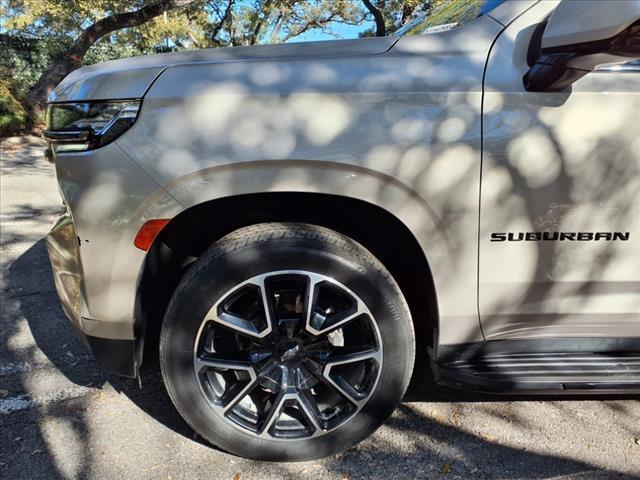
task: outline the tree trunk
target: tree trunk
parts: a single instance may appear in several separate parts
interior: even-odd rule
[[[384,18],[380,9],[375,7],[369,0],[362,0],[364,5],[374,18],[376,26],[376,37],[382,37],[386,35],[386,27]]]
[[[412,18],[411,18],[415,9],[414,5],[409,4],[405,4],[403,7],[401,16],[400,27],[404,26],[410,22]]]
[[[224,12],[220,18],[219,22],[215,25],[210,34],[210,38],[213,43],[217,46],[221,46],[221,42],[217,38],[218,35],[223,28],[227,23],[231,25],[232,23],[232,9],[234,6],[235,0],[228,0],[226,7]],[[233,40],[233,35],[231,35],[231,36]]]
[[[266,0],[262,6],[262,12],[258,13],[258,17],[253,29],[250,33],[248,40],[248,45],[254,45],[258,43],[260,34],[264,25],[268,20],[271,13],[272,0]]]
[[[274,44],[278,38],[278,36],[282,28],[283,24],[283,16],[284,15],[280,14],[277,19],[269,37],[269,42],[270,44]]]
[[[28,100],[35,114],[42,117],[45,111],[47,98],[51,92],[60,81],[74,70],[80,67],[83,58],[87,51],[97,40],[110,33],[119,29],[138,26],[170,10],[181,7],[199,0],[159,0],[134,11],[111,15],[102,19],[83,30],[80,35],[66,52],[61,60],[45,71],[29,93]]]

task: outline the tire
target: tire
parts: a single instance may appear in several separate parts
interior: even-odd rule
[[[200,436],[219,448],[245,458],[273,461],[303,461],[328,456],[353,446],[374,432],[399,404],[407,388],[413,367],[416,344],[409,309],[397,284],[382,264],[366,248],[349,238],[328,229],[306,224],[264,223],[236,230],[214,244],[194,263],[174,292],[163,322],[160,343],[160,364],[165,385],[178,412]]]

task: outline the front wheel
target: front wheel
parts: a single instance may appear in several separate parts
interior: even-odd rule
[[[372,433],[394,411],[409,384],[414,358],[414,337],[410,314],[399,288],[385,267],[359,243],[330,230],[308,224],[259,224],[237,230],[214,244],[191,268],[174,293],[163,323],[160,346],[161,367],[167,390],[178,411],[199,434],[213,444],[236,455],[254,459],[277,461],[307,460],[330,455],[354,445]]]

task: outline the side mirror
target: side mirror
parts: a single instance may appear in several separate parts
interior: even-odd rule
[[[528,55],[530,69],[523,78],[525,89],[529,91],[559,91],[564,90],[577,80],[601,64],[622,62],[640,58],[640,0],[595,1],[591,0],[561,0],[551,16],[537,27],[532,37]]]

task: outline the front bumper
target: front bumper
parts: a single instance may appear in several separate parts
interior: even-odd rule
[[[78,331],[83,332],[82,323],[82,316],[86,309],[84,297],[82,290],[82,268],[80,259],[79,242],[75,227],[70,216],[66,212],[56,220],[46,239],[48,253],[53,273],[55,287],[63,309],[72,324]]]
[[[86,329],[83,323],[92,321],[85,317],[87,311],[85,297],[83,289],[83,274],[80,253],[80,242],[73,222],[69,214],[65,213],[57,219],[47,236],[46,242],[56,290],[62,307],[71,324],[83,340],[88,344],[101,368],[107,372],[132,377],[137,375],[135,340],[130,340],[101,338],[85,334]]]
[[[55,223],[46,239],[56,287],[63,308],[71,323],[91,347],[98,362],[105,371],[134,377],[137,367],[136,345],[140,348],[143,339],[136,338],[134,314],[138,280],[146,253],[134,247],[134,239],[141,226],[150,218],[171,218],[181,211],[183,207],[170,197],[118,146],[116,141],[95,150],[76,152],[55,152],[54,161],[59,189],[66,211]],[[135,125],[127,134],[133,132]]]

